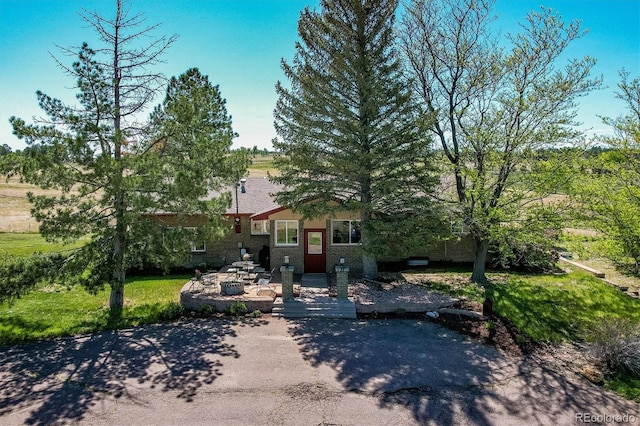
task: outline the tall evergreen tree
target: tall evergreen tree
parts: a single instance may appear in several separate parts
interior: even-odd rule
[[[28,147],[15,163],[3,162],[3,172],[19,174],[24,181],[46,188],[60,189],[60,195],[28,196],[33,205],[32,213],[40,222],[40,232],[49,239],[71,240],[89,234],[92,241],[70,257],[58,274],[65,274],[92,289],[108,283],[111,287],[110,307],[116,314],[123,306],[126,269],[138,262],[142,253],[161,263],[161,254],[168,255],[194,235],[183,233],[170,238],[171,246],[167,247],[158,227],[146,218],[158,209],[213,217],[221,211],[220,202],[200,200],[211,189],[217,189],[222,180],[238,174],[247,164],[242,161],[220,164],[228,157],[233,132],[217,88],[213,88],[197,71],[191,70],[183,79],[171,81],[165,103],[155,111],[151,127],[137,123],[134,117],[147,107],[166,80],[151,70],[175,38],[152,38],[152,32],[158,26],[144,27],[143,15],[131,15],[128,3],[117,0],[115,18],[107,19],[94,13],[85,12],[84,18],[100,36],[103,47],[94,50],[84,44],[75,63],[67,71],[77,80],[78,105],[67,105],[38,91],[38,101],[48,118],[29,125],[19,118],[11,117],[15,135],[26,140]],[[203,225],[213,231],[217,225],[209,221]],[[141,39],[150,44],[138,45]]]
[[[277,152],[275,163],[281,174],[271,178],[290,189],[276,194],[278,202],[301,212],[304,217],[314,217],[341,209],[360,212],[365,276],[377,276],[376,258],[390,247],[383,242],[402,240],[401,229],[408,230],[408,220],[421,220],[430,209],[429,191],[433,186],[429,157],[430,145],[423,132],[424,118],[419,107],[413,102],[402,77],[397,52],[393,49],[393,27],[398,0],[321,0],[319,12],[306,8],[299,19],[298,30],[301,41],[296,46],[296,54],[292,64],[283,61],[282,66],[291,86],[277,85],[279,97],[275,112],[275,123],[279,138],[273,142]],[[393,220],[404,215],[405,221]]]

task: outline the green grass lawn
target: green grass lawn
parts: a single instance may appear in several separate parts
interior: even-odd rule
[[[575,271],[565,275],[510,275],[505,284],[496,284],[493,297],[494,308],[499,314],[507,318],[520,330],[536,341],[555,342],[582,340],[586,339],[596,323],[604,318],[625,318],[640,323],[640,300],[629,297],[590,274],[582,271]]]
[[[28,294],[13,304],[0,304],[0,346],[41,339],[93,332],[103,330],[136,326],[142,324],[156,322],[171,316],[171,310],[176,308],[181,288],[190,277],[185,275],[175,276],[133,278],[128,280],[125,289],[125,305],[121,317],[113,318],[110,314],[108,307],[109,292],[108,288],[94,295],[89,294],[83,287],[63,288],[44,288]]]
[[[522,332],[535,341],[556,343],[566,341],[584,340],[597,322],[605,318],[627,318],[640,324],[640,300],[630,297],[587,272],[576,269],[569,273],[553,275],[531,274],[523,274],[511,272],[488,272],[487,277],[493,284],[492,298],[494,311],[509,320]],[[458,269],[453,271],[426,269],[405,273],[409,278],[412,273],[421,280],[426,280],[430,289],[458,297],[462,296],[480,302],[484,301],[485,293],[481,287],[468,281],[471,271],[467,269]]]
[[[580,341],[589,340],[589,336],[596,324],[604,319],[625,318],[640,325],[640,300],[632,298],[590,274],[579,269],[570,273],[558,275],[530,275],[510,273],[487,273],[488,277],[494,284],[492,298],[494,311],[514,324],[518,330],[535,341],[557,343],[568,341]],[[477,301],[482,301],[484,297],[483,291],[476,285],[461,278],[461,271],[454,272],[439,272],[436,276],[442,281],[429,277],[429,285],[432,289],[457,296],[464,296]],[[620,374],[606,380],[606,386],[628,399],[640,402],[640,379],[627,375]]]
[[[84,239],[78,241],[72,244],[65,245],[58,243],[51,243],[46,241],[40,234],[34,233],[0,233],[0,256],[4,255],[21,256],[28,256],[34,253],[39,252],[46,253],[60,251],[71,250],[80,246],[88,241]]]

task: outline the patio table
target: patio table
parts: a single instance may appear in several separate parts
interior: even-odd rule
[[[232,266],[237,268],[241,268],[243,270],[237,272],[237,275],[245,275],[249,278],[254,268],[259,267],[259,264],[251,261],[237,261],[232,263]]]

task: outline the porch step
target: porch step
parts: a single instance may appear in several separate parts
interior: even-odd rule
[[[327,296],[313,296],[315,297],[301,298],[282,302],[282,298],[277,298],[273,305],[272,316],[291,319],[296,318],[335,318],[356,319],[355,303],[351,300],[334,298]]]
[[[326,273],[304,273],[301,278],[301,287],[322,288],[327,288],[328,279]]]

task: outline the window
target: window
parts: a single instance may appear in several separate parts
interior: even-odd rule
[[[199,241],[195,238],[197,238],[197,228],[193,227],[185,227],[185,230],[187,230],[192,233],[191,237],[195,239],[189,243],[190,245],[190,251],[193,253],[205,253],[206,251],[206,245],[205,241]]]
[[[201,253],[206,252],[206,244],[203,240],[203,242],[199,242],[197,243],[191,242],[190,244],[192,253]]]
[[[361,238],[360,225],[360,221],[352,220],[344,220],[342,221],[332,221],[332,243],[335,245],[359,244]]]
[[[285,245],[298,245],[298,220],[276,220],[275,223],[276,230],[275,235],[275,239],[276,245],[284,246]]]
[[[270,224],[269,220],[251,220],[251,234],[254,235],[268,235],[270,232]]]

